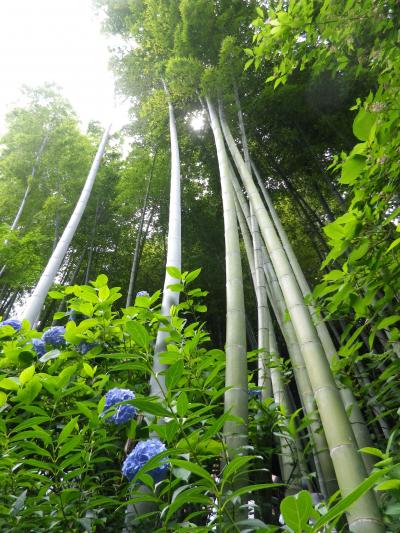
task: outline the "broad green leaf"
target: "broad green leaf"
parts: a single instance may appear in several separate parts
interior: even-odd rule
[[[64,427],[60,433],[59,437],[58,437],[57,441],[59,445],[63,443],[70,435],[74,429],[77,425],[77,421],[79,417],[77,416],[70,420]]]
[[[107,299],[110,295],[110,291],[106,284],[100,288],[98,293],[100,301],[103,302],[107,300]]]
[[[223,470],[222,474],[223,484],[229,480],[233,476],[237,474],[242,470],[244,466],[254,459],[252,456],[235,456]]]
[[[20,386],[18,377],[11,377],[9,378],[4,378],[0,380],[0,388],[2,388],[8,390],[18,390]]]
[[[62,299],[64,298],[64,294],[58,291],[49,291],[48,295],[52,298],[55,299]]]
[[[127,321],[125,326],[127,332],[134,342],[139,346],[147,350],[150,342],[150,337],[146,329],[140,322],[136,321]]]
[[[166,269],[169,275],[174,278],[180,280],[181,278],[181,274],[180,270],[176,267],[172,266],[167,266]]]
[[[302,491],[294,496],[288,496],[281,501],[280,508],[281,512],[286,525],[295,533],[302,533],[310,518],[313,510],[312,498],[308,491]]]
[[[361,173],[365,166],[366,162],[366,157],[359,155],[355,155],[347,158],[347,160],[343,163],[342,167],[342,171],[340,181],[341,183],[346,184],[352,185],[356,180]]]
[[[185,392],[181,392],[177,400],[177,410],[178,414],[181,418],[185,416],[187,412],[189,407],[189,403],[187,395]]]
[[[174,283],[176,284],[171,284],[167,286],[168,289],[173,292],[181,292],[184,290],[184,286],[183,285],[179,283]]]
[[[209,486],[214,486],[214,480],[209,472],[199,465],[191,462],[179,459],[172,458],[170,461],[172,465],[182,468],[191,472],[197,475],[203,479],[207,481]]]
[[[156,399],[153,400],[138,398],[133,399],[125,403],[129,404],[134,405],[139,411],[146,412],[153,415],[163,417],[168,417],[168,418],[172,417],[172,413],[168,410],[163,407]]]
[[[352,262],[358,261],[359,259],[363,258],[366,253],[368,252],[370,245],[369,241],[365,241],[358,247],[353,250],[350,254],[348,260]]]
[[[0,408],[4,405],[6,404],[7,398],[7,394],[2,391],[0,391]]]
[[[107,285],[108,281],[108,277],[106,275],[102,274],[100,274],[97,278],[95,282],[92,282],[92,283],[96,288],[100,288]]]
[[[39,361],[43,363],[49,361],[49,360],[58,358],[61,353],[61,351],[57,349],[53,349],[55,350],[52,350],[43,355],[39,360]]]
[[[23,384],[27,383],[32,378],[35,373],[35,365],[33,365],[23,370],[20,375],[19,378],[20,383]]]
[[[359,140],[363,141],[367,141],[371,130],[373,126],[376,121],[376,115],[372,113],[367,111],[363,108],[361,108],[358,113],[353,123],[353,133]]]
[[[175,363],[169,367],[165,373],[166,385],[169,390],[173,389],[176,385],[182,376],[184,368],[184,364],[182,358]]]
[[[185,284],[188,284],[193,281],[198,277],[201,272],[202,269],[200,268],[197,269],[191,272],[189,272],[185,278]]]

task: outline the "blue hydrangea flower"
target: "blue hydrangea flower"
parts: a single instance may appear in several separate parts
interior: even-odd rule
[[[261,391],[262,393],[261,389],[249,389],[248,392],[249,395],[256,396],[261,396]]]
[[[8,326],[6,325],[13,327],[15,331],[20,331],[22,326],[22,322],[16,319],[8,319],[1,322],[0,323],[0,327],[4,326]]]
[[[87,354],[90,350],[96,346],[98,344],[92,343],[88,343],[84,341],[82,341],[77,347],[78,351],[83,355]]]
[[[55,326],[50,328],[43,334],[42,339],[44,342],[58,348],[65,346],[66,342],[64,338],[65,328],[64,326]]]
[[[122,466],[122,473],[130,482],[142,467],[151,459],[158,454],[165,451],[166,449],[165,445],[157,438],[152,438],[144,441],[140,441],[126,458]],[[164,479],[169,468],[169,463],[164,463],[158,467],[147,472],[154,480],[156,482],[160,481]],[[163,461],[167,460],[165,457]]]
[[[38,338],[33,338],[32,341],[32,345],[34,350],[40,358],[42,356],[46,353],[47,350],[46,349],[45,343],[42,339]]]
[[[136,296],[139,297],[144,297],[142,296],[149,297],[149,293],[146,291],[141,291],[137,292]]]
[[[124,401],[131,400],[135,399],[135,394],[131,390],[127,389],[113,388],[106,393],[106,400],[103,411],[102,416],[114,405]],[[128,422],[136,416],[136,410],[134,406],[128,404],[124,405],[120,405],[115,409],[115,413],[111,416],[107,417],[105,421],[113,423],[118,425],[124,423]]]

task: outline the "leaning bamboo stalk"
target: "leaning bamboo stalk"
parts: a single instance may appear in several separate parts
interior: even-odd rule
[[[132,304],[134,287],[136,279],[139,262],[139,257],[142,243],[142,239],[143,229],[147,207],[151,184],[153,176],[157,153],[157,147],[153,156],[153,158],[150,173],[147,184],[146,191],[144,198],[143,203],[139,225],[137,232],[136,239],[135,248],[132,260],[131,269],[126,302],[126,307],[128,307]]]
[[[238,169],[256,216],[286,303],[304,359],[310,381],[328,443],[338,482],[343,496],[347,495],[365,480],[366,472],[361,458],[358,453],[352,429],[327,360],[310,315],[305,306],[303,296],[281,242],[254,182],[235,143],[224,116],[221,114],[220,119],[226,142]],[[369,492],[357,500],[349,509],[348,518],[349,526],[355,533],[384,531],[379,511],[374,496]]]
[[[315,410],[314,398],[303,358],[291,321],[287,321],[285,315],[286,308],[279,284],[263,243],[261,243],[263,258],[263,265],[266,282],[266,290],[270,301],[285,339],[288,349],[297,386],[305,413],[311,418],[310,428],[314,460],[321,490],[325,497],[332,495],[337,489],[337,483],[325,436],[321,430],[319,418]],[[250,228],[250,211],[235,175],[233,176],[234,189],[240,206]]]
[[[29,194],[31,190],[33,180],[43,152],[47,144],[48,140],[48,134],[46,134],[42,142],[36,155],[35,161],[33,165],[31,174],[27,181],[27,185],[25,190],[24,195],[20,204],[18,210],[9,231],[14,231],[18,224],[21,217],[27,201]],[[3,265],[0,270],[0,277],[2,276],[6,268],[6,265]],[[8,240],[6,239],[3,244],[5,247],[8,243]]]
[[[51,256],[45,269],[42,274],[40,279],[27,303],[23,316],[23,318],[29,320],[32,327],[36,324],[43,304],[57,274],[59,268],[64,258],[84,212],[91,193],[98,169],[108,140],[111,124],[106,128],[92,165],[78,201],[67,225],[54,251]]]
[[[303,479],[307,479],[306,473],[307,469],[305,462],[304,454],[300,440],[296,438],[293,451],[287,438],[283,437],[279,437],[281,452],[280,458],[282,478],[285,483],[289,483],[289,492],[290,494],[293,490],[297,492],[295,483],[298,479],[296,460]],[[267,319],[270,321],[271,325],[268,329],[270,337],[269,341],[271,354],[271,359],[274,364],[270,370],[271,382],[274,399],[276,404],[282,406],[284,411],[288,416],[291,412],[291,408],[290,401],[285,388],[279,364],[279,359],[276,338],[272,326],[272,321],[268,310]],[[243,203],[244,198],[240,191],[236,189],[238,185],[236,177],[234,183],[236,212],[252,276],[254,286],[256,285],[254,259],[254,252],[250,232],[248,227],[250,224],[245,219],[242,208],[238,199],[238,192]],[[331,479],[330,493],[332,494],[337,488],[336,481],[333,472],[333,467],[331,467],[328,473],[322,471],[319,465],[319,460],[317,454],[315,461],[322,491],[327,498],[328,496],[323,478],[327,477]],[[317,443],[317,448],[319,448],[322,454],[326,454],[327,448],[326,442],[322,434],[318,430]],[[266,282],[265,287],[269,300],[274,308],[275,315],[279,316],[276,307],[276,303]],[[283,326],[283,322],[278,319],[278,323],[284,335],[285,339],[288,339]],[[332,465],[330,459],[331,458],[327,457],[328,464]],[[308,383],[308,387],[311,392],[311,388]],[[323,443],[322,447],[319,440]]]
[[[263,183],[256,167],[252,161],[252,168],[265,201],[284,250],[293,269],[294,274],[304,298],[312,291],[311,290],[302,270],[278,215],[276,211],[269,195]],[[369,431],[367,427],[357,401],[350,389],[341,387],[339,391],[351,424],[358,449],[373,446]],[[336,349],[329,332],[326,323],[318,317],[317,311],[313,305],[309,304],[308,308],[315,326],[324,351],[331,366],[336,356]],[[368,473],[372,470],[374,462],[373,457],[368,454],[362,454],[363,461]]]

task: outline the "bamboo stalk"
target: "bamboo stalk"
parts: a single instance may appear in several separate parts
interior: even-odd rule
[[[260,226],[261,231],[282,291],[304,359],[305,364],[328,443],[338,482],[343,496],[347,495],[365,480],[366,472],[361,458],[358,453],[351,426],[330,368],[309,312],[305,308],[303,296],[284,249],[259,193],[235,143],[222,112],[220,118],[222,127],[227,144],[237,167]],[[370,492],[359,498],[349,509],[348,516],[349,527],[356,533],[379,532],[384,530],[379,511],[374,497]]]

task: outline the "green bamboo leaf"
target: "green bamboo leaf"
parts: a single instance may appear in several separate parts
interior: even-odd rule
[[[375,487],[375,490],[383,491],[397,489],[400,487],[400,480],[398,479],[389,479],[391,480],[386,480],[379,484]]]
[[[360,449],[361,452],[373,455],[383,459],[384,457],[384,455],[382,451],[376,448],[370,447],[365,447]]]
[[[318,533],[321,527],[331,522],[342,514],[357,500],[365,493],[373,487],[375,483],[385,475],[392,467],[387,467],[387,468],[374,472],[366,479],[353,491],[344,498],[342,499],[315,523],[312,530],[312,533]]]
[[[400,238],[398,238],[392,242],[386,252],[386,253],[390,251],[396,247],[400,244]]]
[[[400,315],[393,315],[388,317],[387,317],[380,321],[377,327],[377,329],[384,329],[399,321],[400,319]]]
[[[240,488],[229,494],[229,496],[225,499],[224,503],[223,508],[231,501],[236,498],[242,496],[240,495],[246,494],[260,490],[269,489],[274,489],[280,486],[284,486],[284,484],[270,483],[264,483],[262,484],[257,484],[245,486]]]

